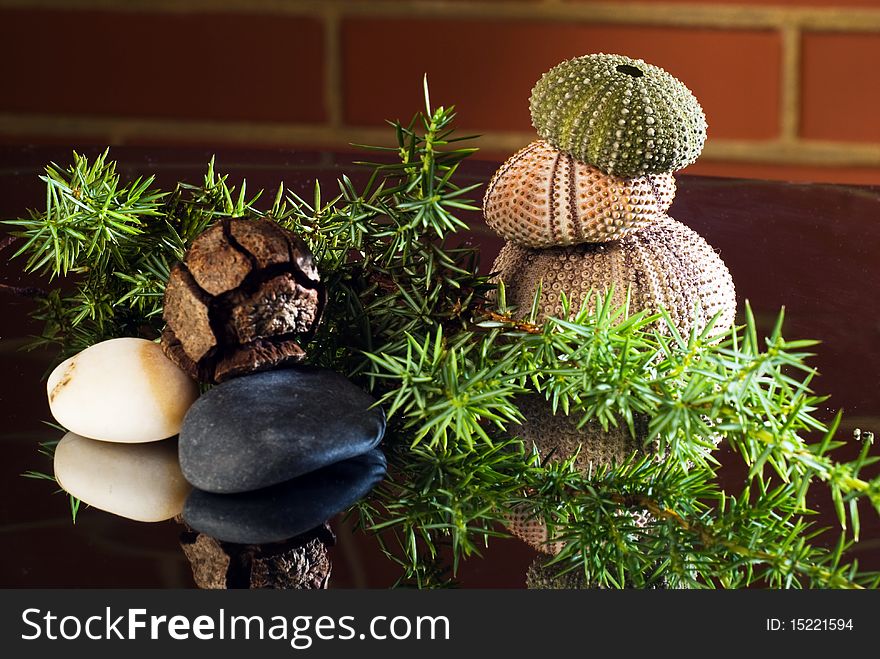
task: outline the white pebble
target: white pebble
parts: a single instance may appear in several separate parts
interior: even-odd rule
[[[55,477],[61,488],[90,506],[127,518],[144,522],[157,522],[172,518],[182,512],[184,502],[191,488],[182,475],[178,460],[177,439],[147,444],[117,444],[87,439],[69,431],[57,445],[54,458]]]
[[[168,438],[178,433],[185,413],[198,396],[198,388],[195,382],[164,355],[159,344],[136,338],[119,338],[98,343],[63,362],[50,374],[47,385],[50,409],[59,424],[82,436],[110,442],[148,442]]]

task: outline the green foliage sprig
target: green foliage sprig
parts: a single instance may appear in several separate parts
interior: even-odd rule
[[[220,217],[269,217],[302,235],[314,253],[329,291],[325,321],[310,347],[310,361],[347,373],[380,396],[390,419],[385,442],[391,475],[359,509],[362,523],[375,531],[387,555],[402,567],[401,582],[430,587],[447,583],[446,557],[453,568],[505,531],[503,525],[511,509],[526,507],[547,524],[550,535],[566,543],[554,561],[565,570],[581,570],[589,584],[605,587],[739,587],[757,583],[775,587],[877,587],[880,578],[845,558],[860,534],[859,503],[880,512],[880,477],[869,475],[877,459],[867,432],[856,460],[837,461],[839,414],[828,427],[814,414],[824,398],[811,391],[815,371],[807,364],[814,342],[783,338],[783,315],[763,340],[747,307],[744,326],[710,336],[711,328],[681,337],[666,313],[650,314],[612,306],[610,294],[595,293],[575,314],[541,323],[516,318],[500,288],[478,273],[479,250],[460,242],[461,212],[478,210],[465,197],[477,187],[456,185],[456,170],[473,149],[460,147],[452,131],[453,108],[431,108],[426,92],[426,109],[407,124],[391,122],[397,145],[372,149],[395,162],[370,163],[371,176],[361,189],[343,175],[337,195],[327,200],[318,185],[309,201],[280,187],[268,209],[215,173],[212,162],[201,185],[180,184],[169,193],[155,189],[151,178],[122,183],[106,153],[91,162],[77,155],[69,168],[47,167],[47,210],[8,223],[22,243],[15,256],[27,257],[25,269],[43,274],[50,284],[62,278],[73,282],[73,293],[54,289],[41,297],[33,317],[45,323],[39,343],[58,343],[64,355],[114,335],[159,336],[163,288],[169,269],[197,235]],[[571,457],[545,462],[518,438],[518,395],[542,395],[559,414],[627,429],[643,447],[621,464],[599,465],[584,475]],[[818,484],[832,497],[840,521],[839,542],[828,549],[826,535],[812,524],[806,496]],[[719,483],[719,449],[726,445],[745,462],[749,472],[738,494],[726,493]]]
[[[40,178],[47,184],[46,211],[31,211],[28,218],[3,221],[22,242],[12,257],[27,256],[24,270],[45,276],[50,284],[60,277],[75,283],[71,292],[56,288],[36,297],[38,306],[32,317],[44,323],[43,331],[32,346],[54,344],[62,348],[62,358],[102,340],[119,336],[157,337],[164,325],[161,316],[163,291],[172,265],[181,259],[192,240],[220,217],[237,217],[248,213],[260,195],[246,200],[244,184],[238,192],[226,184],[226,176],[216,176],[212,160],[201,186],[179,183],[171,193],[152,188],[154,176],[123,184],[106,151],[92,161],[74,152],[72,164],[67,169],[51,163]]]

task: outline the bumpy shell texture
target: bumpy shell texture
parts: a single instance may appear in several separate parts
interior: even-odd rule
[[[595,165],[606,173],[627,177],[674,172],[694,162],[701,152],[706,136],[706,119],[700,104],[685,85],[661,68],[620,55],[594,54],[564,61],[543,75],[532,90],[530,105],[533,125],[542,138],[581,161]]]
[[[551,404],[538,394],[517,396],[514,402],[525,418],[521,425],[511,428],[524,442],[527,448],[535,446],[542,461],[561,462],[577,453],[575,464],[581,473],[587,474],[597,466],[623,462],[631,453],[641,450],[641,442],[633,438],[626,427],[609,427],[608,432],[604,431],[599,423],[591,421],[578,429],[578,416],[568,416],[560,412],[554,415]],[[647,437],[647,418],[636,415],[636,434],[640,437]]]
[[[577,569],[566,571],[570,566],[565,563],[551,563],[552,559],[542,556],[538,556],[527,569],[526,578],[526,588],[531,589],[542,590],[585,589],[604,589],[600,585],[588,582],[582,569]],[[650,589],[668,589],[668,583],[665,579],[647,586]],[[624,587],[629,588],[636,587],[627,582]]]
[[[675,181],[671,174],[650,175],[627,179],[606,174],[597,168],[580,162],[541,139],[532,143],[508,159],[496,172],[487,189],[483,206],[486,223],[503,238],[521,245],[534,248],[616,240],[649,223],[669,209],[675,195]]]
[[[575,465],[581,473],[588,474],[598,466],[624,462],[633,452],[643,452],[641,441],[634,439],[626,427],[610,428],[606,433],[597,422],[590,422],[578,429],[578,418],[560,413],[554,415],[550,404],[539,395],[532,394],[517,397],[515,403],[526,419],[522,424],[511,429],[525,442],[527,448],[535,447],[542,461],[561,462],[576,454]],[[544,521],[537,518],[530,506],[524,504],[508,512],[506,525],[511,532],[534,548],[549,554],[556,554],[562,549],[563,543],[550,537]],[[638,437],[643,438],[647,436],[647,419],[637,416],[635,429]],[[645,512],[637,512],[636,524],[644,525],[648,519]]]
[[[645,228],[613,243],[587,244],[537,250],[506,243],[491,269],[505,285],[507,303],[517,306],[522,317],[529,313],[537,289],[541,284],[540,319],[563,316],[562,294],[567,295],[571,303],[571,315],[577,312],[590,291],[603,292],[613,287],[613,304],[623,305],[627,293],[630,289],[630,309],[633,313],[643,310],[656,311],[660,305],[668,311],[679,332],[686,336],[694,327],[703,328],[716,313],[720,313],[713,330],[717,334],[730,327],[734,321],[736,302],[733,281],[725,264],[706,241],[691,229],[667,216],[663,216]]]
[[[527,589],[546,590],[567,590],[587,589],[591,586],[587,581],[582,570],[575,569],[565,572],[567,565],[554,563],[548,566],[546,557],[539,556],[530,564],[526,574],[526,585]]]

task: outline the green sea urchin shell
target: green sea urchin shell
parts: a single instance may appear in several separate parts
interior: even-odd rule
[[[685,85],[661,68],[620,55],[594,54],[563,61],[543,75],[532,90],[530,105],[533,124],[540,136],[557,148],[612,175],[630,177],[673,172],[693,163],[701,152],[706,136],[706,119],[699,102]]]

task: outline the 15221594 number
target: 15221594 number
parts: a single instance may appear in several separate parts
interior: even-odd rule
[[[792,631],[841,631],[845,630],[852,631],[853,627],[853,622],[851,618],[847,619],[823,618],[793,618],[789,620]]]
[[[852,631],[854,627],[852,618],[793,618],[784,620],[777,618],[766,618],[766,631]]]

